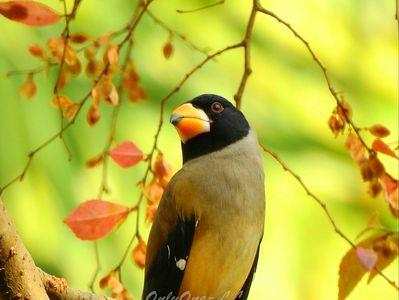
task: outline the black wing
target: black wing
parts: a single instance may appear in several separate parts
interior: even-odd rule
[[[179,218],[174,229],[169,233],[167,241],[163,246],[161,246],[145,277],[144,289],[142,299],[146,299],[147,297],[156,295],[156,298],[170,296],[178,296],[179,290],[183,277],[185,264],[187,261],[195,231],[196,223],[195,217],[188,220],[184,220]]]
[[[260,244],[262,242],[259,242],[259,243],[256,255],[254,259],[254,261],[249,274],[240,292],[236,298],[236,300],[247,300],[252,282],[253,279],[256,271],[259,256]]]

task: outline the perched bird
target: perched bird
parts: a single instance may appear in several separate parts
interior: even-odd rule
[[[179,295],[181,299],[247,299],[258,260],[260,243],[263,235],[265,211],[264,176],[261,157],[256,136],[242,113],[223,97],[205,93],[185,103],[174,110],[170,122],[176,127],[182,143],[183,167],[173,176],[164,192],[150,233],[147,250],[143,299],[176,299]]]

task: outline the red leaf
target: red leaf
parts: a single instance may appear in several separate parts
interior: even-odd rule
[[[356,254],[358,257],[361,263],[366,269],[367,270],[372,270],[376,264],[378,257],[376,252],[372,249],[365,248],[361,247],[357,247],[356,250]]]
[[[398,158],[394,151],[390,149],[390,147],[381,140],[379,139],[377,139],[373,142],[372,147],[374,150],[379,152],[390,156],[396,158]]]
[[[49,7],[41,3],[36,2],[32,1],[10,1],[6,2],[0,2],[0,13],[7,18],[17,22],[23,23],[27,25],[34,26],[40,26],[49,25],[54,23],[58,21],[61,17],[59,14]]]
[[[71,214],[64,221],[79,239],[86,240],[96,240],[108,234],[115,226],[126,218],[129,212],[129,208],[121,205],[101,200],[90,200],[81,204],[73,210]]]
[[[141,150],[133,143],[129,141],[126,141],[109,151],[109,156],[120,166],[124,168],[127,168],[135,165],[140,162],[143,158],[143,154]]]

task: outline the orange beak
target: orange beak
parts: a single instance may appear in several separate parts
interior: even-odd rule
[[[177,130],[182,142],[184,143],[190,139],[200,134],[205,133],[210,131],[210,121],[208,117],[204,111],[200,109],[196,108],[190,103],[185,103],[174,110],[170,118],[170,122],[174,125]]]

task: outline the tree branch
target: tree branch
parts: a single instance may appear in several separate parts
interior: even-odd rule
[[[243,41],[244,53],[244,69],[240,83],[237,91],[235,95],[234,94],[234,99],[236,103],[236,106],[239,110],[241,107],[242,97],[248,78],[252,72],[251,65],[251,44],[252,34],[255,22],[256,15],[258,11],[258,4],[257,0],[253,0],[253,3],[251,12],[246,29],[245,34]]]
[[[314,199],[320,206],[323,210],[334,230],[337,234],[349,244],[352,248],[356,248],[356,244],[336,225],[336,223],[327,207],[326,203],[313,193],[304,182],[301,177],[290,168],[288,166],[276,153],[272,151],[261,143],[260,144],[261,148],[278,162],[282,168],[293,176],[307,193],[307,195]],[[391,285],[397,290],[399,291],[399,287],[394,281],[390,279],[380,270],[374,265],[374,270]]]
[[[112,298],[100,296],[68,287],[65,279],[61,279],[50,275],[37,268],[33,259],[21,240],[3,202],[0,199],[0,299],[2,295],[5,299],[25,299],[40,300],[44,299],[59,300],[97,300],[104,299],[111,300]]]

